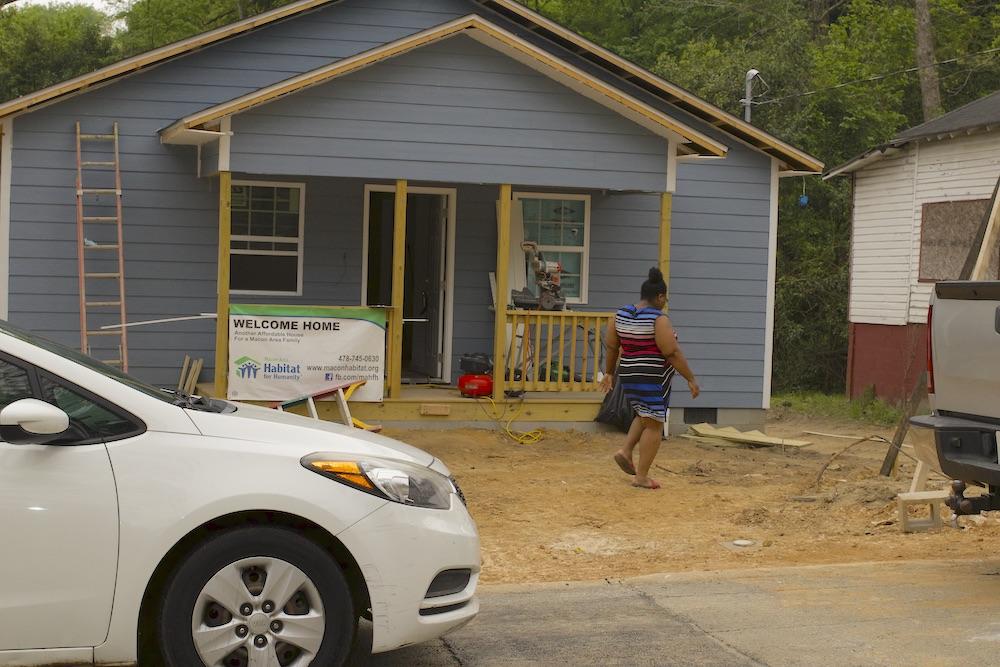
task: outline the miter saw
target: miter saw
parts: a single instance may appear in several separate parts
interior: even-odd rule
[[[537,295],[527,288],[512,291],[512,302],[516,308],[521,309],[551,311],[562,311],[567,303],[561,292],[561,276],[563,269],[559,262],[547,261],[535,242],[525,242],[520,245],[527,257],[535,277],[535,282],[537,289]]]

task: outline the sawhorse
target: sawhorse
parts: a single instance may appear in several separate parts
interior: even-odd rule
[[[307,405],[309,416],[316,420],[320,419],[316,405],[316,401],[331,397],[335,397],[342,420],[345,425],[376,433],[382,430],[382,426],[370,425],[352,416],[348,402],[357,389],[365,385],[366,381],[359,381],[347,382],[331,386],[319,392],[287,401],[271,403],[270,407],[283,412],[290,408],[303,404]]]

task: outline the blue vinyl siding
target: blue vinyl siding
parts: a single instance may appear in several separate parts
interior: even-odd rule
[[[274,171],[344,177],[401,178],[458,183],[529,183],[534,185],[635,190],[661,190],[666,180],[666,140],[463,34],[263,106],[233,118],[232,168],[249,172]]]

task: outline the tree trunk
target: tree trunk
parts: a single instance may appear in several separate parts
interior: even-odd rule
[[[937,68],[934,64],[935,60],[934,35],[929,6],[929,0],[915,0],[916,26],[916,37],[917,41],[916,54],[920,80],[923,112],[925,122],[933,119],[941,115],[943,111],[941,102],[940,85]]]

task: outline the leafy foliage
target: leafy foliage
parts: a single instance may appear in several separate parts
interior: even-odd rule
[[[126,27],[119,35],[119,47],[123,54],[129,55],[153,49],[188,37],[289,3],[292,0],[117,0],[119,15]]]
[[[903,411],[877,398],[871,393],[867,393],[861,397],[851,400],[842,395],[833,395],[812,391],[794,392],[780,393],[773,396],[772,406],[780,412],[787,410],[812,419],[820,418],[824,419],[847,420],[881,426],[890,426],[898,424]]]
[[[29,6],[21,7],[14,4],[0,11],[0,100],[7,100],[100,67],[113,60],[115,53],[109,18],[100,12],[84,5]]]

